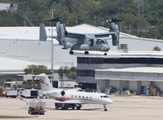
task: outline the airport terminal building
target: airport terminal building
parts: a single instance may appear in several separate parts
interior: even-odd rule
[[[115,53],[114,55],[102,56],[92,56],[78,57],[77,60],[77,74],[79,82],[84,83],[93,83],[97,85],[97,88],[100,88],[103,92],[111,86],[119,90],[123,88],[130,90],[137,91],[139,94],[141,91],[141,87],[144,86],[155,86],[161,90],[159,91],[163,91],[163,54],[159,53]]]

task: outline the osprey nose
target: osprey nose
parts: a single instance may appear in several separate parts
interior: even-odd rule
[[[108,51],[110,48],[110,46],[108,45],[102,45],[101,50],[104,51]]]

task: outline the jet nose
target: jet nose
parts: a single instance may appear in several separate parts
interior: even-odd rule
[[[110,98],[110,104],[113,104],[113,102]]]
[[[113,104],[113,102],[110,98],[108,101],[108,104]]]

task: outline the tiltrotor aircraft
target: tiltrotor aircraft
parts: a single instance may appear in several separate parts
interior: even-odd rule
[[[72,54],[74,53],[73,50],[81,50],[85,51],[84,54],[89,54],[89,51],[101,51],[105,52],[104,55],[107,55],[106,51],[107,52],[108,52],[110,48],[109,44],[108,44],[106,39],[103,38],[109,37],[110,34],[112,37],[112,42],[113,46],[118,46],[119,44],[119,26],[115,23],[120,21],[122,20],[117,20],[116,18],[112,18],[110,21],[111,23],[110,27],[110,31],[102,33],[89,34],[72,33],[67,31],[65,26],[66,25],[62,23],[62,18],[58,17],[59,18],[49,20],[47,21],[51,21],[56,22],[56,27],[57,35],[55,36],[47,36],[45,28],[45,26],[42,22],[40,25],[40,41],[46,41],[47,37],[54,38],[59,42],[59,45],[63,45],[63,49],[67,49],[70,48],[70,52],[68,53]]]

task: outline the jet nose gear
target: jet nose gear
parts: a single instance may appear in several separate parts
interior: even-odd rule
[[[107,111],[106,106],[107,105],[103,104],[104,108],[104,111]]]

